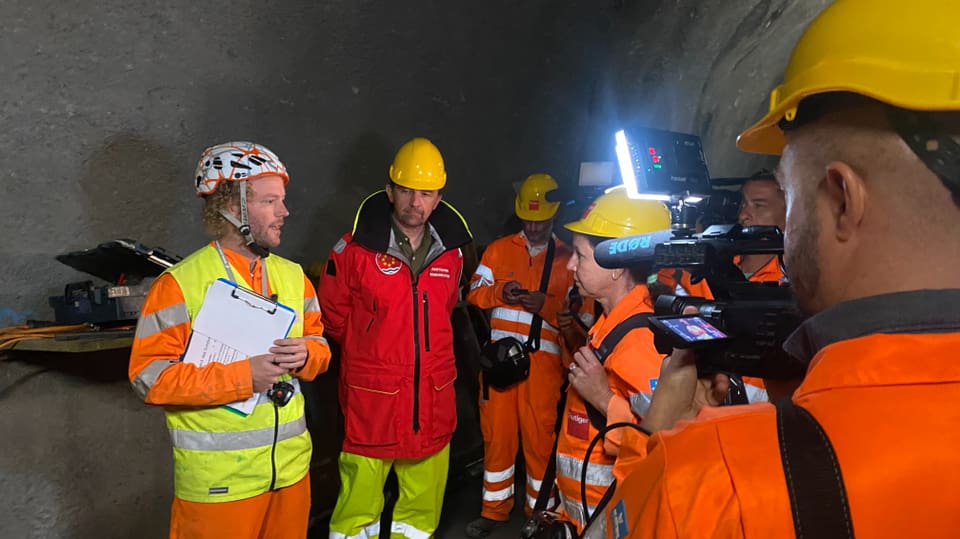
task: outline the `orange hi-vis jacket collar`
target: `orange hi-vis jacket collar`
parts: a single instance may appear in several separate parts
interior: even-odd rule
[[[646,284],[638,284],[611,309],[610,313],[601,314],[590,331],[591,338],[590,343],[593,348],[598,348],[606,336],[621,322],[630,316],[639,312],[653,312],[653,303]]]

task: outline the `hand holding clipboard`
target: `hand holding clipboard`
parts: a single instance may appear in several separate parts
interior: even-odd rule
[[[292,326],[296,316],[293,309],[273,301],[224,279],[219,279],[211,284],[207,291],[202,305],[193,323],[193,330],[183,360],[202,367],[212,362],[229,363],[250,358],[252,371],[256,367],[266,367],[263,362],[270,362],[269,358],[257,357],[273,354],[274,341],[284,339]],[[245,414],[251,413],[259,397],[256,392],[251,398],[243,402],[233,403],[228,406]],[[283,373],[287,370],[275,363],[274,367]]]

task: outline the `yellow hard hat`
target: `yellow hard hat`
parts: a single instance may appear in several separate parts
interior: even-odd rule
[[[543,221],[553,218],[558,210],[560,203],[549,201],[546,194],[559,188],[557,183],[549,174],[534,174],[527,177],[524,181],[515,200],[515,213],[520,219],[528,221]]]
[[[671,229],[671,214],[669,208],[663,203],[658,201],[629,198],[625,187],[620,186],[597,198],[588,208],[581,219],[565,225],[566,229],[576,233],[607,238],[618,238],[667,230]]]
[[[907,3],[895,0],[836,0],[811,23],[795,46],[782,83],[771,92],[769,113],[738,137],[737,145],[742,150],[755,153],[780,154],[785,140],[778,124],[781,119],[794,120],[800,100],[812,95],[833,92],[852,92],[901,108],[920,111],[945,111],[960,110],[960,97],[956,88],[957,74],[960,69],[960,41],[956,38],[957,22],[960,17],[960,1],[918,0]]]
[[[435,145],[428,139],[417,137],[407,142],[399,149],[389,170],[389,177],[396,184],[410,189],[421,190],[438,190],[444,188],[446,181],[446,174],[442,155]]]

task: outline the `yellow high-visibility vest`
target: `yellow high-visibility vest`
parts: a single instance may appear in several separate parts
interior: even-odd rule
[[[285,407],[276,407],[263,393],[253,412],[248,417],[224,407],[166,407],[166,420],[173,444],[175,493],[178,498],[196,502],[224,502],[248,498],[275,489],[291,485],[303,478],[309,469],[312,445],[304,414],[304,398],[296,379],[284,374],[281,378],[295,385],[297,392]],[[180,285],[191,321],[195,319],[208,288],[215,280],[228,277],[222,261],[215,248],[208,245],[167,270]],[[272,292],[278,296],[278,301],[296,310],[296,318],[288,337],[303,336],[304,282],[302,267],[271,253],[264,261]]]

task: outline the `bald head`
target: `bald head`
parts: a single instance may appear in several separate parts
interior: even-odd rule
[[[888,107],[861,98],[838,102],[811,121],[786,132],[786,143],[777,176],[787,197],[785,256],[788,274],[803,308],[813,313],[843,301],[895,291],[960,286],[960,279],[952,268],[960,263],[960,243],[952,238],[960,223],[960,210],[939,178],[918,158],[891,126]]]

